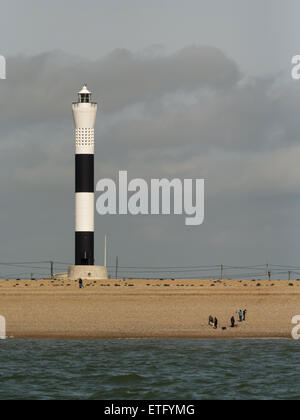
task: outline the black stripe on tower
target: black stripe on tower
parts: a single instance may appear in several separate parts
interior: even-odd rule
[[[76,155],[75,168],[75,191],[79,193],[85,192],[88,193],[94,193],[94,155],[78,154],[80,155]]]
[[[94,266],[94,232],[75,232],[75,264],[80,266],[85,265]]]
[[[76,193],[94,193],[94,155],[79,154],[75,156],[75,189]],[[75,265],[94,265],[94,232],[75,232]]]

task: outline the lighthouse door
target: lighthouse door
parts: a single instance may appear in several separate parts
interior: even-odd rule
[[[82,265],[89,265],[89,257],[87,252],[85,250],[84,255],[82,259],[81,262]]]
[[[76,232],[76,247],[75,251],[76,259],[75,265],[84,265],[82,266],[90,265],[94,265],[94,233],[92,232]]]

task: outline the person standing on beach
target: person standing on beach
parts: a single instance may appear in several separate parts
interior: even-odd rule
[[[234,316],[232,316],[231,321],[231,328],[235,328],[235,320]]]
[[[242,322],[243,320],[243,313],[241,309],[238,314],[239,316],[239,322]]]
[[[212,326],[214,325],[214,320],[212,316],[209,316],[209,325]]]
[[[79,289],[82,289],[83,287],[83,280],[81,279],[79,279]]]
[[[214,328],[217,329],[218,327],[218,320],[219,319],[215,318],[214,323]]]
[[[247,312],[246,308],[243,312],[243,321],[246,321],[246,316]]]

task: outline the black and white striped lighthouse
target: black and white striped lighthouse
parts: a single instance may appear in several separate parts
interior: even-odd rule
[[[78,94],[78,102],[72,103],[73,114],[75,125],[75,266],[94,266],[94,129],[98,105],[95,103],[91,102],[91,93],[85,85]]]

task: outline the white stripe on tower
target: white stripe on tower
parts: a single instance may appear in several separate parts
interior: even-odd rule
[[[94,193],[76,193],[75,198],[75,206],[76,210],[75,221],[75,232],[94,232]]]
[[[76,167],[75,172],[75,191],[76,195],[75,200],[75,265],[94,265],[94,129],[98,105],[91,102],[91,94],[85,85],[79,93],[78,102],[74,103],[72,107],[75,125],[75,163]]]

